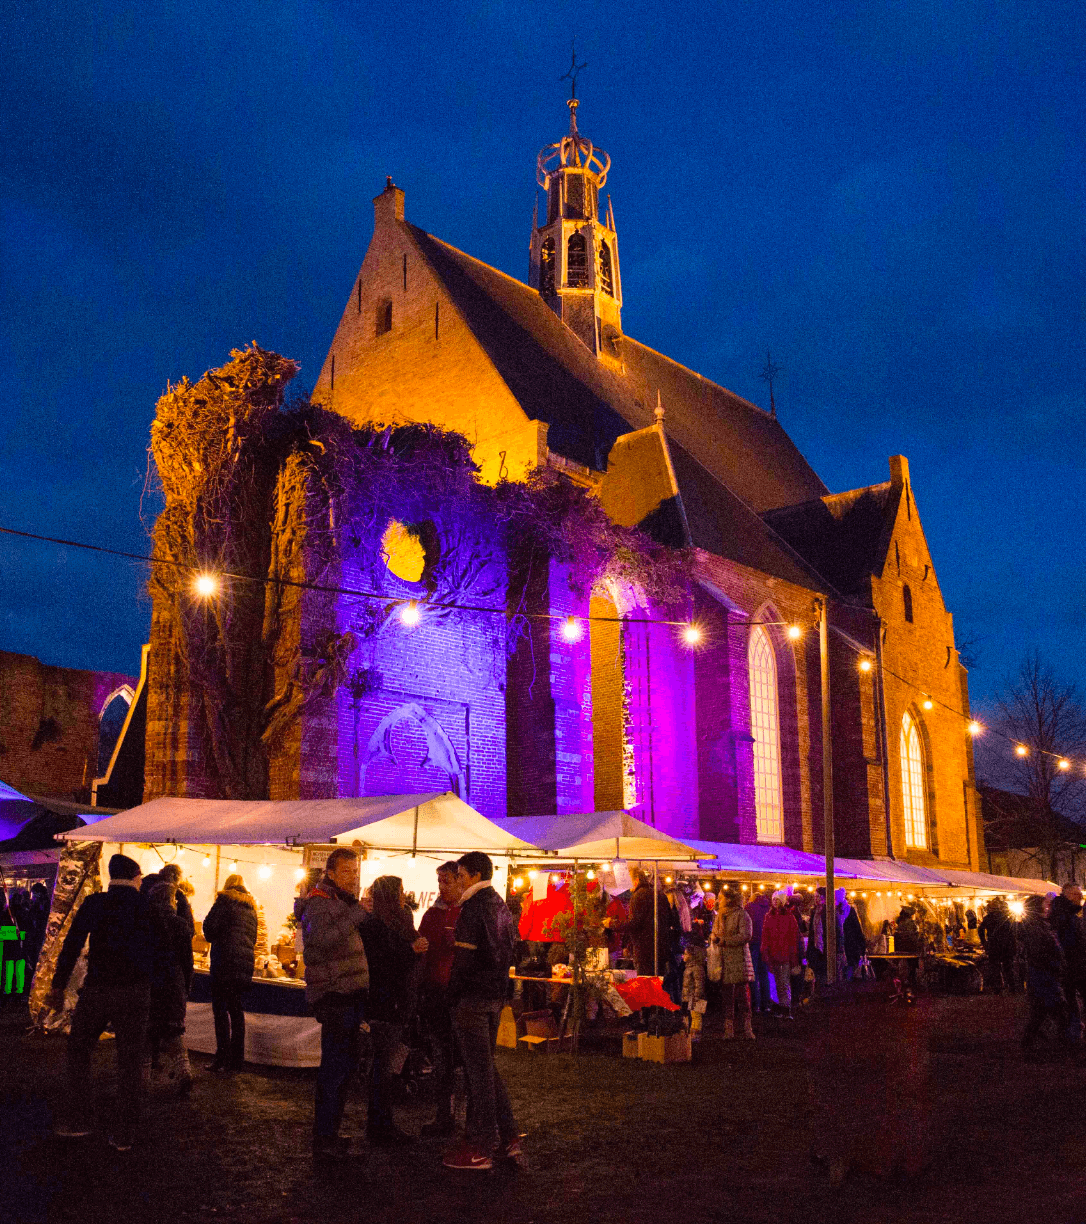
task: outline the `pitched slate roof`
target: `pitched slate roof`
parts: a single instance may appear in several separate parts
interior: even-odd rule
[[[881,573],[902,489],[885,482],[880,484],[823,497],[764,513],[763,520],[836,589],[846,595],[867,594],[870,575]]]
[[[666,412],[668,434],[712,476],[757,513],[817,497],[827,491],[778,422],[761,409],[628,337],[619,338],[617,356],[626,369],[620,373],[598,359],[548,307],[537,291],[404,222],[405,226],[528,417],[549,424],[548,445],[557,453],[596,470],[603,470],[609,450],[618,436],[651,425],[658,392]]]

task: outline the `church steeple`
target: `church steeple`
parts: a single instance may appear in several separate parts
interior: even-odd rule
[[[568,102],[570,113],[569,135],[541,150],[537,160],[537,181],[547,194],[546,218],[540,225],[537,208],[531,241],[529,283],[538,290],[548,305],[598,357],[610,364],[619,362],[618,338],[621,334],[621,288],[617,241],[612,210],[608,201],[606,220],[601,220],[599,194],[606,182],[611,158],[577,131],[578,101],[574,95]]]

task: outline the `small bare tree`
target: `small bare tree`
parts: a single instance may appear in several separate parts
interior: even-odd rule
[[[1081,763],[1086,752],[1086,707],[1074,684],[1061,681],[1035,652],[1023,662],[1015,679],[1007,684],[997,698],[993,729],[1008,737],[1015,746],[997,761],[989,757],[988,779],[1027,798],[1029,834],[1054,880],[1060,852],[1072,844],[1068,835],[1068,821],[1080,822],[1086,814],[1086,774]],[[1007,813],[1007,820],[1017,826],[1021,837],[1023,811]],[[997,821],[991,832],[999,839],[1002,821]]]

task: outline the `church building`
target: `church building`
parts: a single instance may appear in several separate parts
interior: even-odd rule
[[[409,222],[405,192],[390,181],[374,202],[374,233],[312,394],[314,402],[361,427],[432,424],[466,437],[484,485],[521,480],[543,467],[590,491],[612,520],[689,557],[689,600],[681,615],[655,605],[636,584],[610,580],[585,591],[557,561],[531,578],[532,600],[545,611],[513,645],[475,620],[428,613],[425,578],[456,531],[486,541],[486,523],[402,519],[390,503],[386,521],[371,527],[388,570],[386,590],[417,604],[418,616],[386,633],[363,637],[350,665],[356,678],[305,723],[272,773],[272,799],[454,790],[482,813],[495,817],[625,809],[670,833],[715,840],[822,850],[823,742],[819,619],[827,619],[836,853],[977,870],[984,862],[970,737],[967,683],[925,538],[906,458],[891,456],[887,478],[844,493],[829,491],[774,416],[625,334],[622,322],[624,287],[614,216],[601,197],[611,169],[609,156],[579,132],[573,99],[568,133],[538,154],[537,177],[546,202],[534,219],[527,284],[501,273]],[[168,786],[149,723],[147,798]],[[337,579],[343,589],[363,589],[363,576],[346,553]],[[340,630],[356,623],[358,602],[342,596],[335,613]],[[503,602],[502,559],[493,558],[488,600]]]

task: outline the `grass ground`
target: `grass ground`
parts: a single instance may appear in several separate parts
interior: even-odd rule
[[[808,1159],[817,1118],[809,1103],[807,1062],[829,1036],[835,1017],[816,1003],[792,1024],[767,1020],[754,1043],[727,1042],[710,1030],[691,1064],[664,1067],[619,1058],[614,1048],[572,1056],[498,1053],[526,1143],[531,1166],[516,1174],[453,1173],[442,1168],[438,1144],[422,1142],[398,1152],[377,1151],[324,1175],[316,1176],[307,1152],[313,1073],[256,1068],[226,1082],[201,1072],[187,1100],[153,1103],[139,1147],[119,1156],[97,1138],[62,1142],[51,1137],[52,1109],[63,1090],[63,1039],[25,1036],[23,1012],[10,1004],[0,1014],[0,1146],[4,1151],[0,1219],[17,1224],[116,1221],[387,1221],[391,1224],[477,1220],[506,1224],[548,1224],[579,1219],[642,1224],[700,1220],[869,1222],[873,1224],[1083,1224],[1086,1220],[1086,1074],[1049,1046],[1026,1056],[1017,1047],[1025,1007],[1021,998],[979,997],[937,999],[928,1032],[934,1090],[926,1122],[935,1141],[935,1164],[918,1178],[881,1180],[856,1174],[834,1189]],[[399,1122],[414,1131],[430,1112],[422,1102],[404,1105]],[[103,1093],[110,1089],[112,1051],[105,1042],[99,1055]],[[364,1107],[356,1095],[348,1109],[348,1130],[364,1130]],[[863,1110],[863,1102],[847,1083],[840,1094],[844,1109]]]

